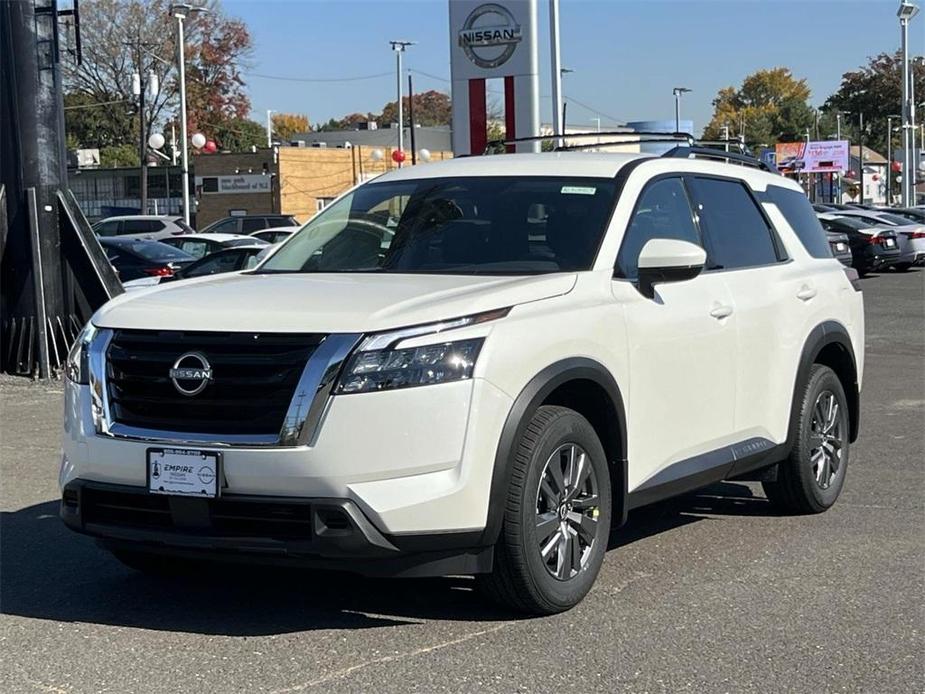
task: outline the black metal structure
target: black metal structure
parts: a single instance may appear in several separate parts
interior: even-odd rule
[[[0,216],[0,371],[43,378],[53,377],[65,360],[70,343],[95,309],[123,288],[67,186],[64,123],[57,8],[56,0],[5,0],[0,3],[0,184],[4,188]]]
[[[727,152],[723,150],[707,147],[676,147],[661,156],[668,158],[697,158],[712,159],[759,169],[776,174],[778,172],[771,168],[764,162],[752,156],[735,152]]]

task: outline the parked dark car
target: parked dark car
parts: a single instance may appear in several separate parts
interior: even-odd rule
[[[169,245],[155,241],[136,239],[114,238],[100,238],[99,240],[110,262],[123,282],[148,277],[168,277],[194,261],[193,257],[182,251]]]
[[[219,233],[248,235],[256,231],[273,227],[279,227],[300,226],[299,222],[291,215],[265,215],[230,216],[217,220],[200,231],[200,233]]]
[[[856,218],[839,216],[831,213],[819,215],[820,222],[826,231],[847,235],[852,256],[852,265],[861,276],[867,273],[895,263],[900,256],[898,241],[895,233],[882,227],[874,227]]]

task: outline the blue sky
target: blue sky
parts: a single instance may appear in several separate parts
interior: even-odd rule
[[[561,0],[562,63],[576,72],[565,76],[563,92],[572,99],[568,108],[569,125],[592,124],[591,118],[630,120],[673,118],[672,86],[687,86],[694,90],[683,99],[682,117],[693,118],[698,132],[713,113],[711,103],[720,87],[737,84],[755,69],[786,66],[809,83],[816,106],[838,87],[842,73],[864,64],[869,56],[899,48],[897,0]],[[415,73],[415,90],[449,90],[448,7],[446,0],[224,0],[225,11],[246,21],[256,46],[246,78],[255,120],[264,121],[266,109],[308,114],[313,123],[353,112],[378,111],[395,94],[394,59],[387,40],[406,39],[419,42],[407,54],[406,66],[435,77]],[[548,1],[540,2],[541,119],[550,122],[548,30]],[[920,55],[925,47],[925,11],[914,20],[910,34],[912,52]],[[305,82],[270,79],[258,75],[327,80],[381,75],[363,80]]]

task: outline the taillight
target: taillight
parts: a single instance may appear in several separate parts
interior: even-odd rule
[[[921,230],[919,230],[914,232],[909,236],[913,239],[920,239],[925,238],[925,231]]]
[[[144,270],[145,274],[155,277],[168,277],[173,275],[174,271],[171,267],[167,266],[163,266],[155,268],[147,268]]]

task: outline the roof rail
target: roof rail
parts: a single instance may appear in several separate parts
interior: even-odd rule
[[[553,151],[566,151],[610,145],[629,144],[637,144],[643,142],[684,142],[689,144],[695,142],[694,136],[688,133],[677,132],[636,131],[628,128],[621,130],[570,132],[563,134],[548,134],[536,136],[496,139],[487,142],[483,154],[491,154],[491,150],[496,147],[526,142],[547,141],[580,137],[592,137],[596,139],[603,137],[626,137],[625,141],[601,141],[559,146]]]
[[[678,146],[661,155],[666,158],[698,158],[719,160],[759,169],[771,173],[779,173],[767,165],[766,163],[746,154],[731,152],[708,147],[684,147]]]

